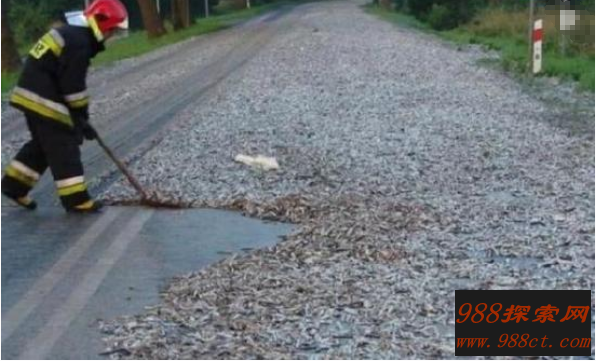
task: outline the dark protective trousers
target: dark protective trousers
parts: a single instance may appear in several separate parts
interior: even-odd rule
[[[55,124],[50,120],[31,114],[26,114],[27,125],[31,135],[31,140],[24,144],[12,161],[7,167],[1,185],[3,193],[13,198],[23,197],[27,195],[45,171],[49,167],[52,173],[62,204],[65,208],[71,208],[91,200],[83,176],[84,172],[81,157],[80,146],[82,139],[80,132],[67,129]]]

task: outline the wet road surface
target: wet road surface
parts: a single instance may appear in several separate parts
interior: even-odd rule
[[[2,231],[2,358],[37,359],[96,359],[103,350],[97,324],[98,320],[109,319],[125,314],[138,313],[145,307],[158,303],[159,291],[172,277],[200,269],[229,255],[275,244],[282,235],[290,232],[291,226],[251,220],[235,213],[212,210],[154,210],[130,207],[110,207],[100,215],[84,216],[66,214],[59,208],[49,207],[30,212],[11,207],[2,207],[2,216]]]

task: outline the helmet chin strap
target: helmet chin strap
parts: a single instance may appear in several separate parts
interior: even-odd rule
[[[88,24],[97,40],[97,41],[101,42],[105,40],[104,34],[103,34],[98,25],[97,22],[94,17],[87,17]]]

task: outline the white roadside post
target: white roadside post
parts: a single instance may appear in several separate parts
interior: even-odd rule
[[[536,74],[540,72],[542,68],[542,55],[543,33],[543,19],[539,19],[534,22],[533,33],[533,50],[532,73]]]

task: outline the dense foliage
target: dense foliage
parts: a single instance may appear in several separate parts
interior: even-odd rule
[[[396,10],[409,13],[422,21],[426,22],[432,27],[437,30],[445,30],[455,28],[470,21],[475,15],[479,11],[488,7],[494,8],[496,7],[511,11],[522,10],[528,8],[529,0],[394,0],[394,5]],[[574,9],[587,11],[594,14],[595,0],[569,0],[566,5],[562,5],[561,0],[536,0],[536,3],[539,8],[557,8],[563,6],[567,6]]]
[[[54,21],[60,20],[64,12],[74,10],[82,10],[85,5],[85,0],[2,0],[3,5],[10,1],[9,21],[12,27],[17,43],[23,46],[30,44],[43,34]],[[131,28],[136,29],[142,28],[142,22],[138,5],[136,0],[121,0],[126,6],[129,12]],[[201,17],[205,12],[204,8],[205,0],[190,0],[191,15],[194,17]],[[168,20],[171,16],[170,11],[171,7],[170,0],[159,0],[162,18]],[[208,0],[211,11],[219,2],[219,0]]]

